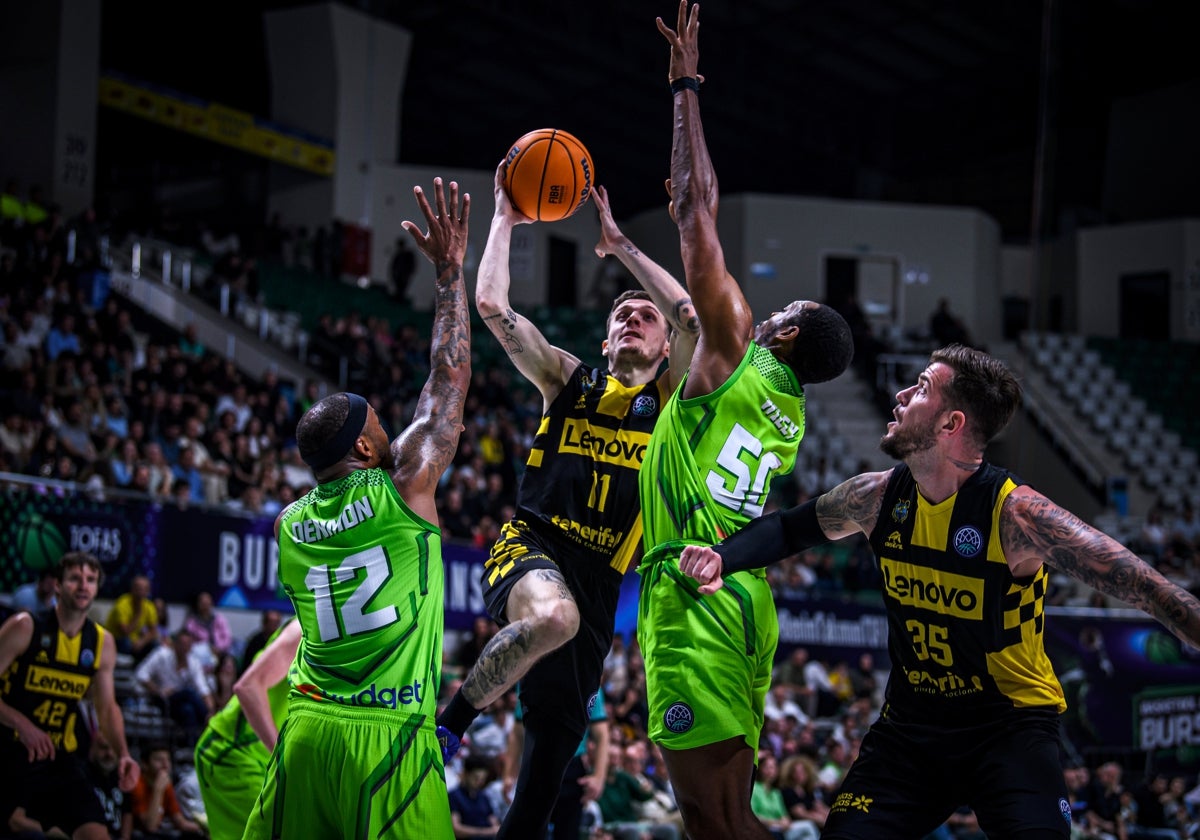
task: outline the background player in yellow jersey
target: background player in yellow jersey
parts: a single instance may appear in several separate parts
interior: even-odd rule
[[[676,566],[681,547],[689,542],[712,543],[760,515],[773,477],[792,470],[805,426],[804,386],[843,374],[853,355],[851,332],[844,319],[829,307],[812,301],[794,301],[755,326],[748,303],[726,264],[716,225],[718,190],[699,115],[698,7],[679,3],[677,32],[656,21],[671,46],[669,72],[674,110],[670,187],[687,285],[699,314],[700,336],[686,377],[655,428],[639,478],[646,556],[641,567],[638,636],[646,666],[649,737],[661,746],[689,837],[770,838],[750,809],[750,789],[778,629],[772,597],[762,573],[744,575],[723,597],[701,605]]]
[[[108,839],[105,813],[86,775],[87,754],[79,755],[75,736],[79,702],[90,689],[101,733],[116,752],[121,789],[131,792],[139,776],[138,764],[129,755],[121,712],[114,695],[113,676],[117,651],[113,636],[87,616],[101,583],[102,568],[96,556],[72,551],[60,560],[57,599],[54,609],[37,614],[17,613],[0,625],[0,788],[7,803],[24,807],[27,816],[47,826],[57,826],[77,840]]]
[[[502,187],[503,163],[495,178],[496,209],[479,273],[475,304],[519,371],[541,391],[545,411],[521,481],[515,519],[506,524],[484,568],[483,589],[488,613],[502,625],[438,720],[459,737],[477,714],[520,680],[525,730],[524,750],[513,803],[502,824],[499,838],[535,838],[544,833],[566,769],[588,727],[587,701],[595,695],[612,639],[621,579],[640,549],[641,529],[636,479],[650,431],[688,364],[697,330],[689,296],[673,277],[638,250],[614,223],[605,189],[598,186],[593,194],[602,227],[596,254],[616,256],[647,290],[625,292],[613,303],[602,348],[606,366],[596,367],[549,343],[537,326],[513,310],[508,298],[510,238],[515,225],[531,222],[512,206]],[[659,375],[670,342],[668,368]]]
[[[275,526],[280,546],[279,577],[294,606],[303,634],[291,674],[288,714],[267,769],[265,784],[246,826],[245,838],[313,837],[436,838],[452,836],[442,754],[435,733],[434,715],[442,662],[444,580],[435,496],[438,480],[456,452],[470,377],[470,328],[463,271],[470,201],[452,181],[446,191],[435,178],[435,210],[418,186],[414,192],[430,229],[424,235],[413,222],[403,222],[421,252],[435,264],[436,278],[430,375],[417,401],[413,422],[390,443],[376,413],[361,396],[339,392],[310,406],[297,424],[296,443],[318,482],[315,488],[280,513]]]
[[[986,445],[1007,423],[1020,404],[1021,386],[1000,361],[974,349],[953,345],[935,352],[916,384],[900,392],[880,448],[903,462],[891,470],[862,474],[797,507],[762,518],[716,547],[685,547],[680,568],[701,583],[698,596],[708,600],[737,571],[758,568],[812,546],[859,532],[868,535],[882,572],[892,666],[883,712],[870,730],[832,805],[821,838],[921,838],[943,822],[958,805],[970,805],[988,838],[1068,838],[1072,816],[1059,760],[1059,715],[1067,705],[1043,647],[1043,601],[1051,568],[1148,612],[1188,644],[1200,647],[1200,602],[1112,538],[1091,527],[983,457]]]

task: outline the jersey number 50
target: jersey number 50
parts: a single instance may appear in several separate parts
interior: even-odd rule
[[[782,465],[782,461],[772,450],[763,455],[763,443],[741,424],[735,424],[716,459],[716,464],[725,471],[726,476],[714,469],[709,471],[705,482],[713,499],[723,506],[752,518],[762,515],[766,486],[773,471]],[[744,459],[745,455],[757,462],[755,473],[751,476],[751,466]]]

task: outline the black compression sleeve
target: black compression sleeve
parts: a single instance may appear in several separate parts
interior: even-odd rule
[[[723,576],[745,570],[764,567],[801,551],[829,542],[818,522],[815,498],[798,506],[766,515],[751,522],[742,529],[713,547],[723,560]]]

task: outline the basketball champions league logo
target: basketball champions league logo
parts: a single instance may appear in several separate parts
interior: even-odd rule
[[[676,734],[682,734],[691,729],[694,723],[694,712],[688,704],[681,702],[675,702],[664,712],[664,724],[669,731]]]
[[[632,406],[632,410],[634,414],[642,417],[650,416],[654,414],[657,409],[657,401],[653,396],[647,395],[641,395],[634,399]]]
[[[983,545],[981,533],[974,526],[966,525],[959,528],[953,536],[952,543],[956,551],[963,557],[973,557],[981,551]]]

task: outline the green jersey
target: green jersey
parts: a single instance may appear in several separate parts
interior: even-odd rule
[[[215,732],[236,745],[261,742],[248,723],[240,707],[240,699],[235,695],[219,710],[210,717],[207,728]],[[287,680],[282,680],[267,689],[267,698],[273,721],[277,730],[281,726],[287,715],[287,702],[289,687]],[[268,644],[279,635],[281,628],[273,633]]]
[[[294,606],[304,634],[289,676],[293,703],[312,702],[392,710],[434,719],[442,655],[444,585],[440,529],[412,513],[383,469],[367,469],[318,486],[287,509],[280,524],[279,577]]]
[[[779,362],[770,351],[752,342],[739,366],[724,384],[710,394],[682,400],[686,379],[669,401],[654,429],[639,478],[646,552],[642,568],[678,553],[686,543],[715,544],[761,514],[773,476],[791,471],[805,426],[804,395],[791,369]]]

